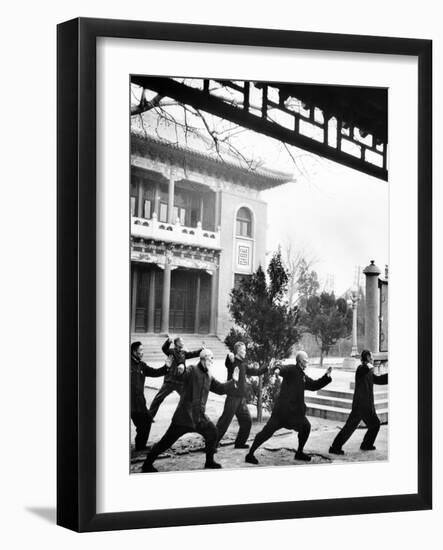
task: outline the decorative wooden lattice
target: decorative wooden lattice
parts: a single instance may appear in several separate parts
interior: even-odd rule
[[[375,177],[387,180],[387,89],[267,82],[260,82],[132,76],[132,83],[161,95],[205,111],[244,127],[308,151]]]

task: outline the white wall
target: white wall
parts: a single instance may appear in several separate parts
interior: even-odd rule
[[[170,0],[162,3],[69,0],[61,3],[23,1],[4,4],[2,12],[1,50],[2,54],[1,115],[2,143],[0,219],[0,231],[2,262],[0,291],[1,381],[0,413],[2,446],[0,473],[2,527],[0,539],[4,548],[22,548],[40,546],[47,548],[96,548],[99,543],[110,549],[134,546],[156,548],[224,548],[228,545],[263,548],[278,544],[300,548],[382,548],[437,547],[441,542],[442,488],[440,468],[435,468],[435,510],[430,512],[316,519],[98,534],[77,535],[54,526],[55,486],[55,120],[55,24],[80,15],[84,16],[278,28],[299,30],[401,36],[434,39],[435,98],[443,97],[443,38],[437,2],[426,0],[400,3],[377,0],[364,4],[349,0],[302,2],[275,0],[271,3],[231,0],[220,2]],[[435,402],[435,464],[442,463],[442,405]],[[442,291],[436,287],[434,296],[435,312],[435,334],[441,336]],[[435,342],[435,388],[442,388],[440,342]],[[435,263],[435,281],[442,280],[442,245]],[[442,182],[442,160],[435,155],[435,182]],[[443,206],[441,185],[435,189],[435,211]],[[443,121],[441,99],[435,107],[435,121]],[[443,149],[441,131],[435,134],[435,152]],[[440,238],[442,234],[442,219],[436,219],[435,226]]]

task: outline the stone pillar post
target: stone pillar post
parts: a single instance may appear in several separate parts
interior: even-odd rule
[[[132,281],[132,286],[131,309],[131,332],[135,332],[136,311],[137,297],[138,275],[138,270],[135,264],[133,264]]]
[[[175,185],[174,175],[172,171],[171,171],[169,179],[168,194],[168,223],[171,224],[175,223],[175,220],[173,218],[174,199]]]
[[[162,307],[161,330],[165,334],[169,333],[169,321],[170,301],[171,279],[171,260],[172,260],[170,251],[166,251],[165,265],[164,269],[163,278]]]
[[[217,266],[213,273],[211,277],[211,292],[210,315],[210,321],[209,334],[215,334],[217,329],[217,314],[218,292],[218,285],[219,267]]]
[[[381,272],[372,259],[370,265],[366,267],[363,271],[366,277],[366,301],[365,324],[365,347],[374,353],[379,351],[379,294],[378,281]]]
[[[143,180],[142,178],[138,178],[138,196],[137,200],[138,204],[137,207],[137,217],[141,218],[145,216],[143,211],[144,203],[143,205],[144,199],[144,193]]]
[[[155,312],[155,271],[153,268],[150,274],[149,288],[148,309],[148,313],[147,332],[154,332]]]
[[[352,292],[351,298],[352,304],[353,319],[352,332],[352,343],[351,356],[354,357],[358,356],[357,328],[357,312],[358,296],[357,292]]]
[[[215,192],[215,224],[214,231],[218,232],[221,221],[221,192],[218,188]]]
[[[194,333],[198,333],[199,331],[200,317],[200,294],[201,280],[201,276],[200,272],[197,273],[196,286],[196,304],[195,308],[194,327]]]

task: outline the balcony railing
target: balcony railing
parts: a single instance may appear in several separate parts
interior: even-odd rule
[[[152,219],[148,219],[135,217],[131,217],[131,235],[135,237],[146,239],[152,239],[158,241],[174,243],[213,249],[220,249],[220,231],[215,232],[203,229],[200,222],[197,223],[197,227],[194,228],[181,225],[178,221],[174,224],[167,223],[158,221],[155,212]]]

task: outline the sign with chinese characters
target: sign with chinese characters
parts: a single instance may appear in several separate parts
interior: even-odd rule
[[[252,242],[244,240],[236,239],[235,256],[235,271],[243,273],[252,273]]]

